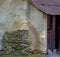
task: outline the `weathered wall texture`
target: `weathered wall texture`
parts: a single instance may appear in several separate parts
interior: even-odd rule
[[[1,40],[3,35],[6,31],[13,32],[11,31],[22,30],[29,30],[30,32],[31,37],[32,37],[31,41],[32,41],[31,49],[34,50],[34,49],[38,49],[42,51],[46,51],[47,47],[47,15],[40,11],[30,4],[31,5],[28,5],[27,0],[0,0],[1,4],[0,2],[0,38]]]
[[[23,20],[25,20],[26,19],[26,8],[28,8],[26,7],[26,1],[23,0],[0,0],[0,39],[2,39],[2,37],[5,31],[12,31],[12,30],[16,30],[17,28],[20,27],[20,24],[19,23],[23,22]],[[15,29],[12,29],[12,28],[14,26]],[[15,24],[15,25],[12,24]],[[22,21],[20,22],[20,21]],[[0,43],[0,44],[2,44]],[[17,25],[17,26],[16,25]],[[1,41],[0,42],[1,42]]]
[[[36,8],[34,6],[30,5],[30,21],[32,25],[33,23],[33,25],[36,29],[38,33],[39,31],[39,36],[40,34],[39,39],[40,43],[38,44],[40,45],[39,49],[43,51],[46,51],[47,49],[47,14],[44,14],[44,13],[40,11]],[[33,44],[33,45],[37,43],[38,41]],[[37,39],[39,38],[34,37]],[[37,45],[36,47],[38,47]],[[34,39],[33,40],[34,42]]]

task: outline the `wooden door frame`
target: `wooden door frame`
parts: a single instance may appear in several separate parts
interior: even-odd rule
[[[47,49],[51,49],[51,50],[55,49],[55,19],[56,19],[54,15],[52,15],[52,18],[53,22],[52,20],[52,29],[50,30],[48,30],[48,24],[47,26]],[[49,15],[48,14],[47,19],[51,18],[48,16],[51,16],[51,15]],[[46,22],[48,23],[48,21]]]

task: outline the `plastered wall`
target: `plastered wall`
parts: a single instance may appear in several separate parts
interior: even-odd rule
[[[40,43],[39,44],[39,48],[40,50],[45,52],[47,49],[47,14],[44,13],[40,11],[36,8],[34,6],[30,5],[30,20],[31,24],[35,27],[33,28],[37,28],[36,29],[39,34],[39,38],[34,37],[36,38],[34,39],[39,39]],[[38,41],[35,42],[35,43],[36,44]],[[33,39],[33,41],[34,41],[34,40]],[[38,46],[37,45],[37,47],[38,47]]]
[[[0,0],[0,50],[2,46],[2,42],[1,42],[3,34],[7,31],[11,31],[9,32],[14,31],[15,31],[19,29],[21,30],[25,30],[23,29],[28,30],[29,30],[32,38],[31,40],[32,42],[31,48],[32,50],[37,49],[38,49],[45,52],[47,48],[47,15],[44,13],[40,11],[32,5],[30,4],[28,4],[27,0]]]

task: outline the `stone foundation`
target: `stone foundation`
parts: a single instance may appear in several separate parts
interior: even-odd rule
[[[17,55],[24,54],[30,54],[31,52],[31,51],[30,47],[31,43],[29,35],[29,31],[27,30],[16,30],[18,31],[10,32],[5,32],[4,36],[3,34],[2,44],[3,42],[2,46],[3,44],[1,54],[13,54]]]

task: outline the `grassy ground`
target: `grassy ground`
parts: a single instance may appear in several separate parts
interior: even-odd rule
[[[18,55],[20,56],[14,55],[0,55],[0,57],[46,57],[43,55],[39,54],[35,54],[33,55]]]

